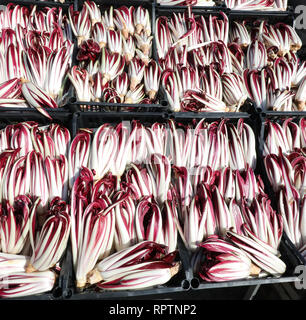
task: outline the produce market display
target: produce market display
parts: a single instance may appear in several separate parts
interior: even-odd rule
[[[116,8],[112,6],[104,10],[100,9],[94,1],[86,1],[83,6],[81,11],[73,11],[71,6],[68,13],[74,35],[78,38],[78,53],[76,59],[78,63],[68,75],[75,89],[78,101],[86,101],[135,104],[150,104],[155,103],[159,89],[160,71],[156,62],[152,56],[152,38],[151,15],[149,10],[141,6],[123,6]]]
[[[1,107],[35,108],[46,116],[50,117],[44,108],[57,108],[65,104],[65,98],[67,94],[65,90],[66,73],[70,69],[72,61],[73,43],[71,28],[68,22],[67,16],[63,12],[62,8],[39,8],[35,6],[31,8],[18,5],[8,4],[4,9],[0,11],[1,31],[0,72],[1,91],[0,94],[0,103]]]
[[[268,120],[266,124],[267,133],[265,143],[264,161],[269,180],[273,189],[277,193],[278,209],[283,218],[284,226],[287,234],[302,254],[305,257],[305,222],[304,222],[306,206],[305,196],[306,182],[306,175],[305,171],[306,167],[305,148],[305,118],[302,118],[298,123],[289,118],[281,123]]]
[[[182,12],[175,13],[168,17],[162,15],[157,18],[156,23],[155,38],[160,66],[163,72],[161,81],[167,95],[170,106],[173,111],[201,111],[218,112],[239,111],[247,98],[251,99],[257,108],[264,110],[286,111],[299,110],[305,110],[305,77],[306,73],[305,62],[298,57],[297,52],[302,46],[301,40],[294,29],[289,25],[281,22],[271,25],[265,20],[251,23],[234,21],[231,25],[228,18],[222,11],[217,15],[208,14],[204,16],[196,14],[190,10]]]
[[[229,287],[294,282],[297,277],[295,267],[306,264],[306,62],[301,50],[304,45],[294,27],[294,16],[286,1],[263,0],[245,1],[130,1],[124,4],[109,0],[47,1],[33,1],[21,4],[13,1],[0,7],[0,299],[74,299],[97,299],[165,294],[182,291]]]

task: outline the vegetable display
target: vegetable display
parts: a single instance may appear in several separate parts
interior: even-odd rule
[[[0,131],[1,149],[1,195],[0,218],[0,249],[1,255],[0,280],[0,297],[17,297],[41,293],[52,290],[61,269],[59,263],[66,249],[70,233],[71,218],[69,214],[68,195],[68,168],[67,153],[70,142],[70,133],[67,128],[54,123],[46,126],[41,126],[37,123],[31,121],[9,125]]]
[[[41,9],[36,6],[31,8],[19,5],[15,5],[11,3],[6,6],[3,10],[0,10],[0,36],[1,40],[0,51],[0,106],[3,107],[35,108],[47,117],[51,118],[49,114],[43,109],[47,108],[56,109],[66,104],[68,90],[66,86],[66,74],[72,65],[72,55],[74,47],[71,28],[69,21],[64,13],[62,8],[54,8],[46,7]]]
[[[306,73],[305,62],[300,59],[297,53],[302,48],[302,42],[293,27],[282,22],[271,25],[265,20],[252,22],[244,21],[234,21],[230,24],[228,17],[225,13],[200,15],[188,9],[184,12],[174,13],[169,16],[160,16],[156,19],[155,38],[158,56],[158,62],[162,71],[161,83],[165,90],[172,111],[215,112],[232,112],[241,111],[246,100],[249,99],[254,102],[256,108],[263,110],[286,111],[305,110],[305,79]]]
[[[154,4],[145,2],[122,4],[96,2],[91,0],[75,1],[54,0],[54,5],[8,3],[0,8],[0,298],[16,298],[46,294],[55,295],[54,289],[61,287],[62,273],[72,272],[72,287],[75,293],[163,289],[194,279],[201,283],[270,278],[272,282],[289,274],[293,266],[281,247],[284,234],[289,239],[299,257],[306,259],[306,194],[306,64],[301,53],[303,44],[294,27],[284,21],[273,22],[268,19],[232,18],[231,13],[251,11],[258,17],[258,12],[287,11],[287,0],[225,0],[221,11],[216,11],[222,2],[206,0],[157,0]]]
[[[80,11],[74,11],[70,5],[69,17],[74,35],[78,40],[78,52],[77,57],[78,65],[74,66],[68,75],[79,101],[136,104],[151,104],[156,102],[159,89],[160,77],[160,72],[152,52],[152,41],[151,12],[143,6],[122,6],[115,9],[112,5],[107,9],[101,9],[94,1],[86,1]]]

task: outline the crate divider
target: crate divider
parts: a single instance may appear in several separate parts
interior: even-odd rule
[[[75,107],[74,109],[83,113],[92,112],[117,113],[121,115],[127,114],[131,112],[141,112],[137,110],[141,110],[143,112],[148,112],[149,114],[158,113],[168,109],[168,104],[166,100],[162,100],[160,104],[136,104],[114,103],[99,102],[85,101],[75,101],[73,97],[69,104],[70,108]],[[120,111],[128,108],[134,111]],[[111,111],[108,111],[109,107]]]
[[[73,274],[72,257],[71,244],[69,239],[63,258],[63,265],[59,275],[58,286],[60,290],[60,295],[61,299],[70,299],[73,295],[74,294],[73,287]]]

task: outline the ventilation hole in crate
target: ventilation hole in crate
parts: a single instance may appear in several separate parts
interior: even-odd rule
[[[60,298],[62,295],[62,288],[58,287],[57,287],[53,290],[52,294],[54,298]]]
[[[162,100],[161,102],[161,106],[166,107],[168,106],[168,102],[166,100]]]
[[[199,287],[200,283],[199,279],[195,278],[193,278],[190,283],[192,288],[195,289]]]
[[[69,103],[75,103],[77,101],[76,97],[70,97],[69,99]]]
[[[71,298],[72,294],[72,290],[70,289],[68,289],[63,292],[63,297],[64,299],[68,299]]]
[[[184,290],[188,290],[190,287],[190,282],[186,279],[185,279],[181,282],[181,286]]]

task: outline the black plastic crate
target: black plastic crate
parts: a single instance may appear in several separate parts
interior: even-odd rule
[[[286,11],[262,11],[240,10],[235,10],[229,9],[223,6],[219,7],[190,7],[191,12],[195,14],[195,16],[199,15],[204,16],[212,15],[221,16],[220,12],[224,12],[228,17],[230,25],[235,21],[245,21],[250,24],[252,24],[257,21],[265,20],[273,24],[279,22],[287,23],[293,27],[296,15],[293,9],[289,6]],[[154,20],[154,29],[156,24],[156,18],[160,16],[164,16],[169,17],[174,13],[184,13],[189,7],[177,6],[162,6],[155,3],[155,12],[156,16]],[[271,111],[262,110],[256,107],[255,102],[248,98],[245,104],[241,107],[242,112],[236,112],[241,115],[243,111],[251,114],[256,113],[269,112],[273,112]],[[302,50],[298,53],[303,60],[304,56]],[[204,118],[206,114],[209,114],[209,112],[204,113],[199,112]],[[224,113],[226,117],[231,117],[230,113]],[[177,114],[181,113],[183,118],[183,114],[188,114],[185,112],[180,112]],[[222,117],[222,113],[215,113],[221,117]]]
[[[168,105],[168,114],[170,118],[178,119],[189,118],[187,119],[194,118],[226,118],[247,117],[251,114],[256,114],[257,112],[255,104],[251,99],[247,98],[244,104],[240,107],[240,111],[234,112],[200,112],[193,112],[185,111],[173,112]],[[156,4],[156,1],[154,5],[155,7],[155,15],[153,21],[153,29],[156,30],[156,18],[163,16],[169,18],[175,13],[185,13],[189,8],[195,16],[203,16],[207,17],[211,15],[216,16],[222,18],[221,12],[225,14],[229,17],[230,10],[223,6],[209,7],[196,7],[173,6],[161,6]],[[156,57],[156,61],[158,61],[157,51],[155,50]],[[153,41],[154,46],[156,47],[155,38]],[[166,97],[165,89],[163,87],[164,95]]]
[[[70,98],[69,107],[78,112],[85,112],[83,113],[92,112],[102,112],[105,114],[113,113],[117,113],[124,117],[130,118],[132,114],[144,112],[147,112],[147,116],[149,116],[153,113],[160,113],[168,109],[168,101],[161,97],[160,102],[153,104],[135,104],[117,103],[95,102],[78,101],[74,98]]]
[[[244,279],[232,281],[216,282],[206,282],[200,279],[198,275],[193,274],[193,269],[191,259],[193,255],[182,242],[181,249],[182,255],[186,261],[186,278],[189,282],[192,290],[211,289],[250,286],[255,286],[263,284],[267,284],[293,282],[298,280],[297,275],[295,272],[295,268],[299,265],[304,264],[303,259],[298,251],[289,239],[284,232],[279,249],[282,260],[286,263],[287,267],[286,271],[282,276],[278,278],[270,276],[264,278]],[[261,158],[262,122],[260,114],[258,114],[239,116],[239,112],[231,117],[221,116],[222,119],[226,119],[229,122],[235,124],[242,118],[243,118],[245,122],[251,126],[254,132],[256,140],[257,166],[256,164],[255,174],[260,175],[264,183],[266,193],[273,204],[274,198],[270,185],[268,183],[266,174],[263,168],[263,163]],[[200,116],[195,118],[193,114],[184,118],[184,113],[179,113],[178,115],[174,115],[174,119],[183,123],[192,121],[195,122],[200,119]],[[209,112],[209,116],[205,117],[205,120],[209,122],[213,121],[220,120],[217,115],[215,116]]]
[[[65,290],[73,293],[71,297],[73,299],[101,299],[124,298],[139,296],[143,297],[153,295],[161,295],[168,294],[172,292],[176,292],[189,290],[191,286],[190,282],[192,279],[192,272],[190,269],[189,260],[189,256],[185,249],[183,242],[179,234],[177,247],[179,259],[181,262],[180,272],[177,274],[166,284],[149,289],[143,290],[127,290],[116,292],[105,290],[99,290],[92,287],[87,289],[83,292],[77,292],[74,283],[75,276],[72,266],[72,261],[71,259],[70,276],[65,277],[70,279],[66,284],[70,283],[70,289],[68,286]],[[128,121],[137,120],[146,125],[150,125],[156,122],[167,124],[169,117],[167,113],[153,113],[149,114],[145,112],[129,112],[125,113],[107,112],[98,112],[91,111],[87,112],[75,112],[73,116],[73,136],[75,136],[80,129],[86,128],[93,129],[97,128],[104,123],[110,123],[115,125],[123,121]],[[69,252],[66,256],[71,255]]]
[[[229,19],[231,24],[234,21],[244,21],[248,24],[252,24],[258,21],[266,21],[270,24],[274,24],[280,22],[285,23],[291,26],[294,26],[294,22],[296,17],[296,14],[291,6],[288,6],[287,11],[260,11],[238,10],[229,10]],[[274,114],[277,116],[289,115],[287,116],[301,115],[306,114],[306,112],[290,111],[276,111],[268,110],[257,108],[255,102],[254,103],[256,112],[261,113],[265,116],[267,114]],[[304,59],[303,48],[296,53],[303,61]]]
[[[288,118],[297,118],[306,117],[306,111],[272,111],[268,110],[270,111],[263,111],[262,113],[262,117],[268,119],[274,119],[276,120]]]
[[[73,0],[65,0],[64,3],[52,1],[24,0],[2,0],[1,5],[6,5],[10,3],[16,5],[24,6],[30,9],[37,5],[37,10],[42,10],[47,7],[61,8],[63,10],[63,14],[67,15],[69,6],[73,5]],[[68,77],[67,76],[63,78],[63,84],[65,96],[60,107],[56,109],[48,108],[43,108],[51,115],[52,119],[54,117],[59,120],[66,118],[68,113],[70,113],[70,109],[67,108],[67,104],[70,100],[74,93],[70,84]],[[36,109],[29,106],[28,108],[22,107],[0,107],[0,118],[15,118],[14,114],[18,115],[22,118],[32,119],[30,118],[33,117],[33,119],[44,119],[39,115],[41,115]],[[73,62],[75,58],[76,52],[76,39],[73,38],[74,44],[71,60],[71,66],[73,66]]]
[[[299,112],[276,112],[280,115],[275,114],[275,112],[260,114],[260,131],[258,137],[258,169],[260,172],[262,179],[264,183],[266,192],[271,200],[271,204],[273,208],[277,213],[278,203],[277,194],[273,190],[273,188],[269,180],[264,163],[264,158],[263,154],[264,150],[264,145],[266,137],[266,128],[265,124],[267,120],[275,121],[281,123],[287,119],[291,119],[295,122],[298,123],[300,119],[306,117],[306,112],[301,113]],[[295,257],[298,265],[306,265],[306,261],[303,257],[299,251],[284,232],[283,237],[287,245],[292,253]]]
[[[156,103],[152,104],[137,104],[115,103],[79,101],[75,98],[75,91],[72,87],[72,97],[69,103],[74,105],[76,111],[88,112],[89,111],[105,111],[109,110],[119,112],[126,110],[127,108],[131,111],[137,111],[160,112],[164,110],[168,105],[168,101],[165,92],[161,86],[157,94]],[[100,7],[102,11],[112,6],[116,8],[123,6],[134,6],[136,7],[140,5],[149,11],[151,22],[151,33],[153,37],[152,44],[152,58],[157,62],[156,56],[157,58],[154,36],[155,31],[153,22],[155,15],[155,11],[154,6],[150,0],[141,1],[133,0],[128,0],[123,3],[117,0],[108,0],[104,1],[98,0],[94,2]],[[75,0],[74,8],[80,10],[84,4],[85,0]],[[77,46],[75,41],[75,49],[73,63],[74,65],[78,65],[78,62],[76,58],[78,50]]]
[[[235,287],[254,286],[259,286],[263,284],[287,283],[299,281],[298,275],[300,275],[296,269],[297,266],[304,264],[301,256],[297,250],[289,239],[285,233],[283,234],[279,248],[280,256],[281,260],[286,264],[286,270],[284,274],[279,277],[267,276],[268,277],[244,279],[230,281],[216,282],[209,282],[202,280],[196,273],[190,281],[191,289],[194,290],[210,289]]]
[[[72,263],[72,258],[71,247],[69,246],[67,251],[66,260],[66,270],[59,279],[60,286],[58,290],[61,294],[61,299],[80,300],[95,300],[118,299],[132,298],[139,297],[144,300],[148,296],[153,296],[155,297],[159,295],[163,296],[169,294],[177,292],[187,292],[190,288],[190,282],[185,277],[185,271],[183,263],[181,264],[179,272],[175,275],[165,284],[144,289],[132,290],[124,290],[116,291],[100,289],[94,285],[85,288],[81,291],[76,288],[75,283],[75,274]],[[178,249],[177,261],[181,261],[181,254]]]
[[[42,125],[51,124],[49,123],[55,122],[62,125],[67,127],[71,132],[72,118],[72,113],[68,110],[64,108],[54,109],[47,108],[45,109],[53,119],[51,120],[43,115],[34,108],[0,108],[0,126],[5,126],[14,123],[22,122],[27,121],[35,121]]]
[[[64,110],[46,109],[53,119],[51,121],[36,110],[37,109],[28,108],[2,108],[0,111],[0,129],[4,129],[6,126],[28,121],[33,121],[37,122],[41,126],[48,125],[52,123],[56,123],[60,125],[65,126],[69,131],[72,138],[72,114],[68,110]],[[68,246],[59,260],[60,270],[53,289],[49,292],[27,296],[16,298],[0,298],[0,303],[2,299],[3,300],[58,300],[64,297],[69,296],[69,290],[65,291],[64,288],[66,288],[66,278],[69,273],[67,270],[67,252]],[[2,110],[4,109],[10,109],[8,110]]]

